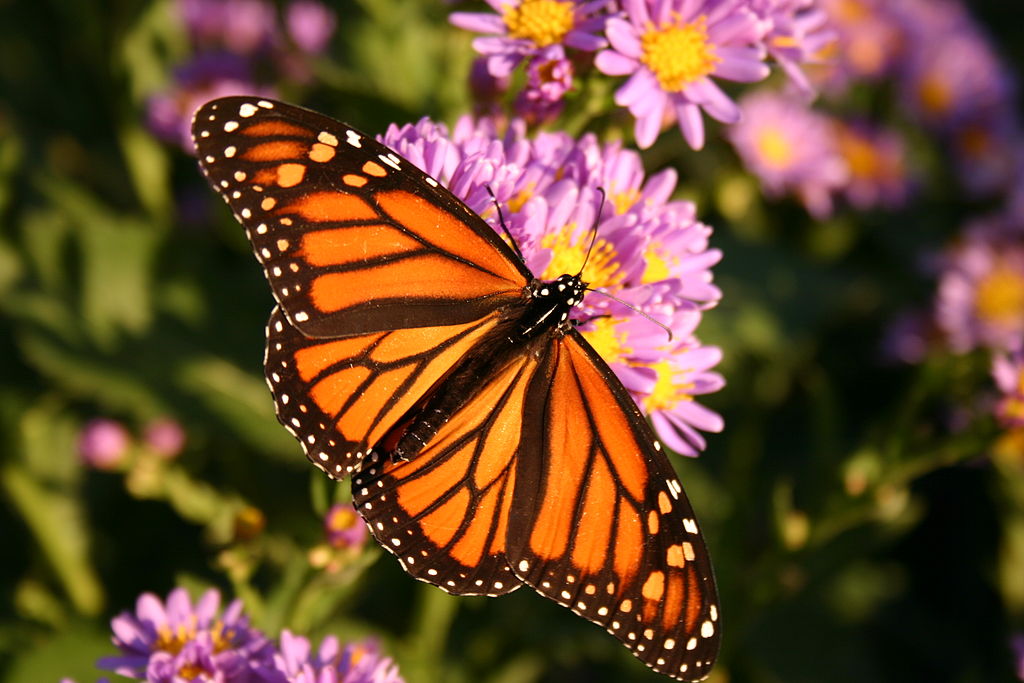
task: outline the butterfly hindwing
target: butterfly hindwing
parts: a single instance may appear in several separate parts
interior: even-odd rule
[[[289,320],[307,336],[331,338],[399,328],[462,323],[483,318],[503,301],[519,297],[530,275],[512,251],[481,218],[420,170],[371,137],[321,114],[282,103],[253,97],[228,97],[208,103],[195,112],[192,134],[203,171],[243,224],[278,302]]]

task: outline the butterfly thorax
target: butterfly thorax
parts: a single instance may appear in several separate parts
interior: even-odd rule
[[[535,279],[529,284],[530,301],[519,322],[519,334],[526,339],[532,339],[558,326],[568,324],[571,310],[582,302],[586,285],[578,275],[563,274],[554,280],[544,281]]]

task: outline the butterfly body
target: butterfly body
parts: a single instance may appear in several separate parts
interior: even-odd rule
[[[716,655],[721,631],[713,574],[700,530],[676,474],[647,422],[614,373],[574,326],[570,316],[586,290],[578,274],[540,281],[491,227],[433,179],[380,143],[335,120],[282,102],[232,96],[205,104],[194,116],[193,135],[203,171],[245,227],[277,301],[268,324],[265,370],[280,422],[296,436],[310,461],[334,479],[351,478],[354,503],[374,536],[412,576],[458,595],[501,595],[525,585],[606,629],[653,669],[684,681],[705,678]]]

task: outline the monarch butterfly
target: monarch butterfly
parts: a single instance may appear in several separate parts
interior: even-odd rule
[[[683,681],[705,678],[718,652],[720,632],[717,598],[710,562],[691,507],[658,440],[622,384],[568,318],[587,288],[578,274],[541,282],[488,224],[432,178],[372,138],[327,116],[280,102],[250,97],[227,97],[204,104],[193,117],[192,134],[202,170],[245,228],[278,302],[268,324],[265,370],[280,422],[298,439],[311,462],[336,480],[351,476],[354,502],[375,537],[412,576],[456,595],[500,595],[525,585],[606,629],[652,669]]]

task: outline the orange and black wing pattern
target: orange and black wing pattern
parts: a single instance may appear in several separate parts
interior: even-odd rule
[[[464,323],[485,317],[504,301],[520,297],[531,276],[516,255],[481,218],[426,174],[371,137],[321,114],[279,102],[251,97],[227,97],[204,104],[193,117],[192,134],[202,170],[244,226],[281,309],[292,324],[308,337],[333,338],[401,328]]]
[[[377,456],[353,480],[354,501],[380,544],[398,557],[408,574],[461,595],[496,595],[512,591],[523,583],[608,630],[654,670],[684,681],[705,678],[718,652],[720,627],[713,573],[699,528],[680,483],[654,435],[610,369],[578,334],[572,332],[532,342],[511,360],[496,366],[413,460],[400,462]]]

